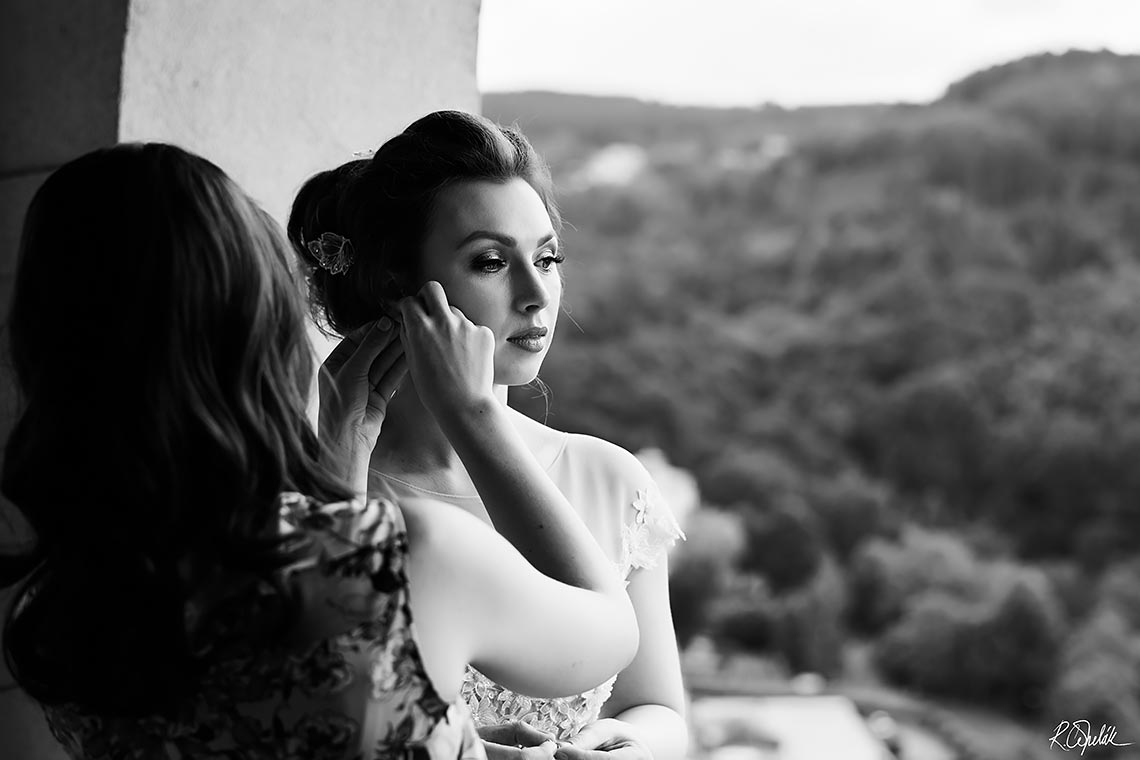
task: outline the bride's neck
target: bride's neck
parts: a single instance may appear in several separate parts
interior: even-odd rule
[[[372,459],[374,467],[384,472],[394,471],[404,473],[462,471],[461,461],[447,437],[437,423],[435,417],[424,404],[409,376],[389,406]],[[495,385],[495,397],[503,404],[507,404],[507,386]]]

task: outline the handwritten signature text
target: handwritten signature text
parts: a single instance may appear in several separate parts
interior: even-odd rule
[[[1092,726],[1088,720],[1076,720],[1071,722],[1067,721],[1061,721],[1050,739],[1050,748],[1058,747],[1066,751],[1080,748],[1082,756],[1089,747],[1114,746],[1119,747],[1130,746],[1132,742],[1120,743],[1116,741],[1117,731],[1116,727],[1102,724],[1099,733],[1094,734]]]

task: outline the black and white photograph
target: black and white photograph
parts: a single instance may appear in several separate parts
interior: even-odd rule
[[[0,760],[1140,760],[1140,3],[1126,0],[191,0],[5,0],[0,28]]]

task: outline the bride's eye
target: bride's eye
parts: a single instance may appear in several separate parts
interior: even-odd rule
[[[479,272],[488,273],[496,273],[506,266],[506,262],[502,259],[496,256],[487,256],[476,259],[473,263],[473,268]]]
[[[548,250],[545,255],[537,260],[536,265],[544,271],[549,271],[553,266],[561,264],[565,261],[565,255]]]

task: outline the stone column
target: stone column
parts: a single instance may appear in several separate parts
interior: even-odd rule
[[[91,149],[121,141],[157,140],[175,143],[215,161],[282,223],[293,195],[308,175],[351,158],[353,152],[372,149],[418,116],[440,108],[479,109],[475,72],[479,0],[83,0],[8,0],[0,33],[0,97],[5,113],[0,142],[0,319],[6,320],[21,225],[28,201],[46,176],[59,165]],[[64,757],[47,734],[38,711],[11,685],[10,675],[0,665],[0,754],[12,760],[53,760]],[[0,370],[0,442],[5,442],[18,404],[5,363]],[[8,507],[0,505],[0,551],[27,537]],[[60,462],[60,482],[46,485],[67,498],[67,462]]]

